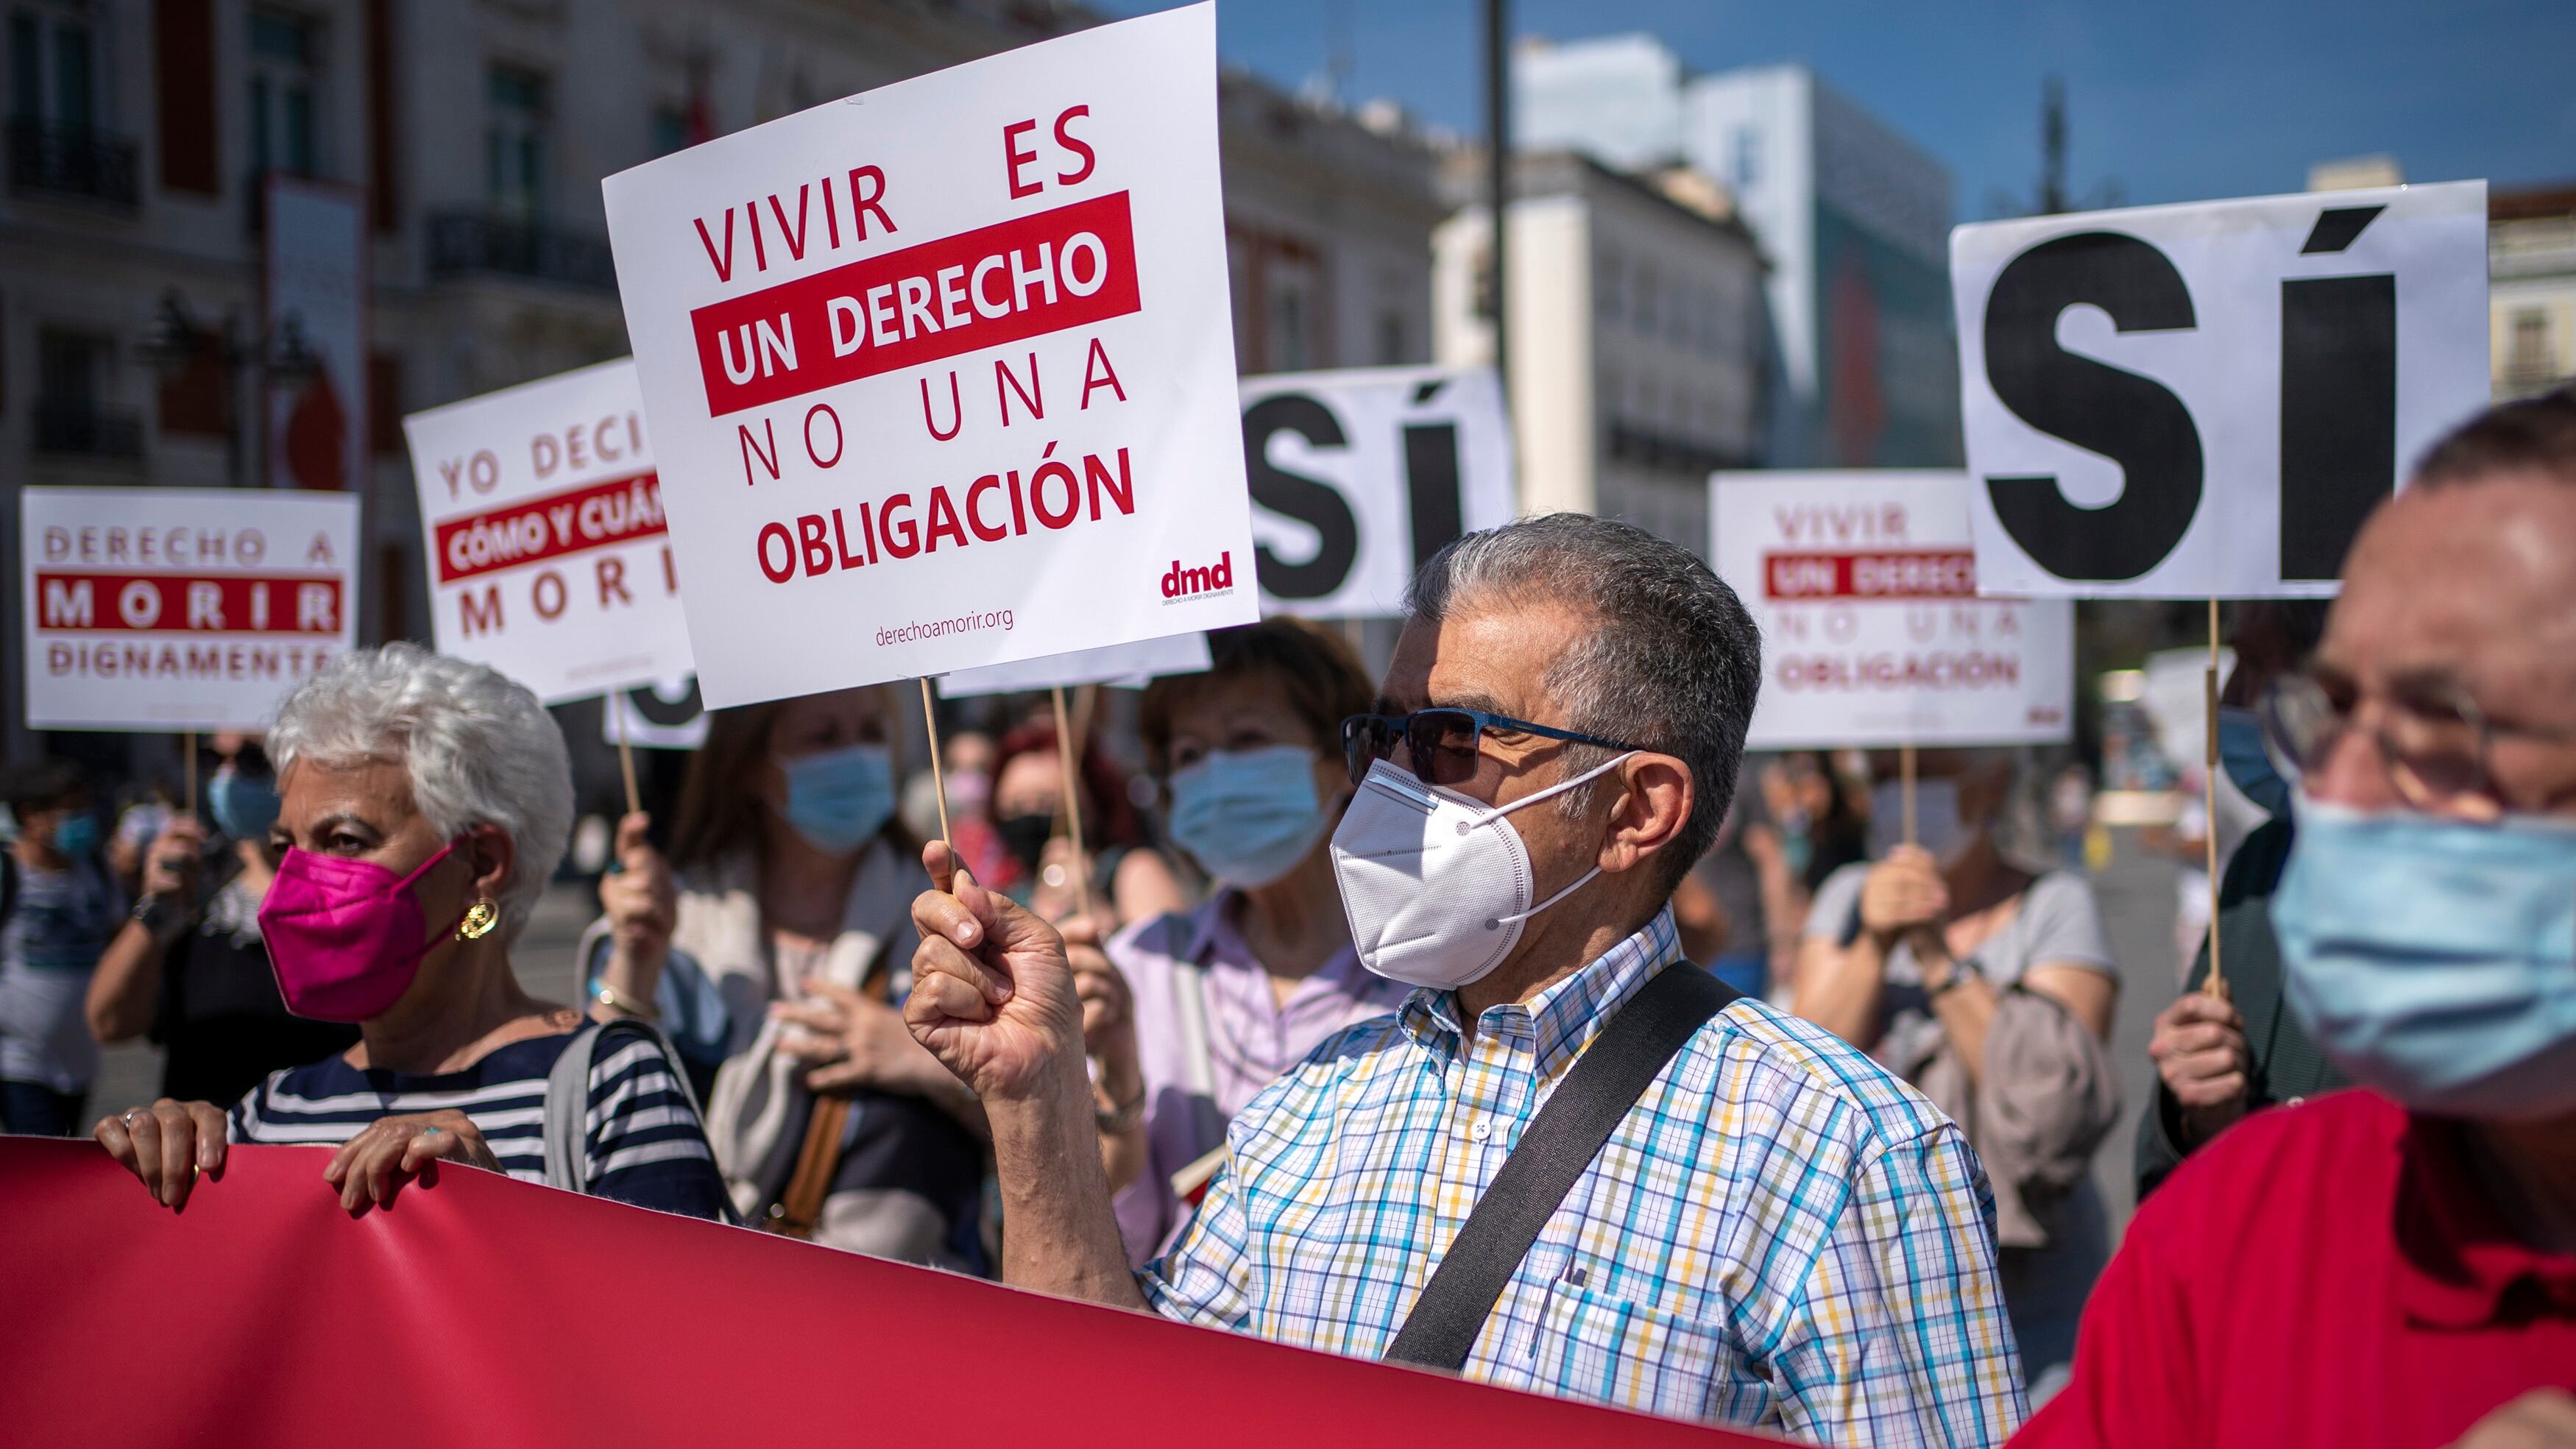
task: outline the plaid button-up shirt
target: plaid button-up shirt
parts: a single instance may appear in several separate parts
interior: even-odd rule
[[[1925,1099],[1833,1035],[1747,998],[1706,1024],[1650,1086],[1554,1214],[1498,1301],[1465,1366],[1466,1377],[1493,1384],[1849,1444],[1999,1445],[2027,1412],[1995,1262],[1990,1188],[1959,1130]],[[1381,1358],[1467,1216],[1577,1056],[1639,987],[1681,954],[1668,913],[1531,1001],[1487,1008],[1471,1042],[1459,1031],[1454,993],[1417,990],[1397,1012],[1337,1034],[1255,1100],[1229,1128],[1229,1161],[1181,1242],[1140,1276],[1147,1301],[1168,1317],[1346,1355]]]

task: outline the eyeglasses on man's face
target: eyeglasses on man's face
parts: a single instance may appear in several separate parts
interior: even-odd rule
[[[2546,801],[2516,803],[2498,783],[2493,766],[2494,747],[2501,738],[2564,744],[2576,739],[2571,733],[2503,726],[2490,720],[2463,688],[2440,682],[2411,685],[2367,710],[2360,685],[2339,670],[2313,663],[2279,679],[2265,695],[2259,713],[2271,745],[2302,775],[2318,774],[2353,730],[2361,729],[2374,745],[2397,795],[2416,811],[2455,818],[2492,820],[2510,811],[2549,809]]]
[[[1476,774],[1483,734],[1490,731],[1591,745],[1619,752],[1632,752],[1640,747],[1581,732],[1565,730],[1477,710],[1444,707],[1419,710],[1403,715],[1360,714],[1347,717],[1341,725],[1343,748],[1351,781],[1358,784],[1377,760],[1390,759],[1397,745],[1404,745],[1413,774],[1424,783],[1443,787],[1467,784]]]

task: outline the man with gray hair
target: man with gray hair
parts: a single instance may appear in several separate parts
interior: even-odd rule
[[[1713,838],[1733,789],[1760,673],[1758,634],[1736,597],[1694,555],[1621,522],[1558,514],[1463,537],[1423,566],[1377,709],[1343,725],[1355,793],[1332,840],[1346,914],[1363,965],[1418,988],[1399,1010],[1331,1038],[1239,1115],[1199,1212],[1166,1257],[1131,1275],[1112,1216],[1083,1061],[1082,1014],[1056,933],[962,874],[935,844],[907,1023],[987,1106],[1006,1218],[1005,1275],[1011,1283],[1327,1351],[1446,1367],[1493,1384],[1852,1444],[2000,1444],[2025,1412],[1994,1261],[1990,1193],[1958,1129],[1922,1098],[1828,1033],[1730,993],[1681,958],[1668,897]]]

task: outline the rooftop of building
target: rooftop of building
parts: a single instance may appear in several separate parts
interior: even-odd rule
[[[1553,148],[1518,152],[1513,156],[1512,195],[1513,202],[1582,195],[1605,190],[1630,197],[1680,222],[1744,244],[1768,267],[1756,235],[1732,209],[1732,199],[1723,184],[1687,167],[1671,167],[1655,173],[1629,173],[1610,166],[1579,150]],[[1441,194],[1451,207],[1461,209],[1484,207],[1487,200],[1486,150],[1480,145],[1462,142],[1443,153],[1440,163]]]
[[[2506,188],[2489,188],[2489,215],[2491,222],[2555,218],[2576,214],[2576,178],[2552,183]]]

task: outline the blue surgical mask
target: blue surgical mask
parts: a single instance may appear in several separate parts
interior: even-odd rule
[[[852,851],[877,834],[895,811],[897,800],[890,752],[885,746],[860,744],[797,757],[780,763],[788,786],[784,815],[789,824],[819,850],[836,854]]]
[[[1330,824],[1314,780],[1315,753],[1299,746],[1275,746],[1243,751],[1216,751],[1170,775],[1172,838],[1213,875],[1240,886],[1264,887],[1287,875],[1307,855]]]
[[[2271,912],[2284,957],[2286,998],[2295,1016],[2345,1074],[2417,1111],[2478,1119],[2536,1119],[2576,1111],[2576,823],[2524,817],[2483,825],[2406,813],[2363,812],[2301,796],[2296,801],[2297,833]]]
[[[2226,776],[2245,797],[2277,819],[2291,815],[2291,789],[2271,758],[2259,718],[2253,711],[2238,706],[2221,706],[2218,713],[2218,753]]]
[[[97,819],[88,812],[67,815],[55,825],[52,834],[53,848],[65,856],[78,857],[87,856],[97,850],[101,838]]]
[[[239,773],[232,765],[225,765],[210,779],[207,791],[209,811],[219,831],[234,841],[264,842],[281,809],[281,799],[273,781]]]

